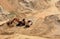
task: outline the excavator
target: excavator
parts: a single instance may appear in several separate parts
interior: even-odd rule
[[[20,22],[19,18],[18,18],[14,16],[13,19],[10,20],[10,17],[7,16],[13,15],[12,14],[4,10],[2,6],[0,6],[0,16],[1,14],[0,19],[0,25],[5,24],[3,23],[7,23],[8,26],[12,24],[12,22],[13,24],[15,20],[17,22],[16,26],[21,26],[19,27],[24,26],[27,28],[31,26],[29,25],[32,25],[32,21],[30,20],[26,21],[24,17]]]

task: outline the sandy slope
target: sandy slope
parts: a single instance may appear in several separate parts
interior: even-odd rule
[[[3,30],[3,28],[7,29],[7,32],[9,31],[9,29],[13,31],[16,31],[15,34],[12,34],[12,35],[0,35],[0,39],[48,39],[48,38],[44,38],[44,37],[38,37],[38,36],[28,36],[28,35],[21,35],[21,34],[16,34],[16,32],[19,32],[20,31],[19,28],[14,27],[14,28],[9,28],[9,29],[7,29],[8,27],[6,28],[6,27],[2,27],[2,28],[0,28],[1,29]],[[55,4],[58,0],[53,0],[50,2],[51,4],[50,5],[51,7],[48,8],[49,8],[40,13],[40,11],[35,12],[38,14],[33,15],[36,22],[36,20],[41,18],[44,19],[45,17],[49,15],[52,15],[52,14],[60,14],[59,10],[57,9],[57,7],[55,6]],[[7,0],[0,0],[0,3],[5,9],[9,11],[15,11],[16,8],[12,5]],[[34,29],[35,24],[34,26],[30,27],[29,29],[23,29],[23,28],[21,29],[21,33],[25,33],[28,34],[28,31],[25,31],[25,30],[29,30],[31,28],[31,29]],[[54,34],[54,30],[53,33],[48,33],[48,35],[47,36],[50,36],[51,35],[51,37],[53,36],[51,34]],[[58,30],[56,34],[58,33],[60,33]],[[0,31],[0,33],[5,31]],[[55,39],[55,38],[51,38],[51,39]],[[35,33],[32,33],[35,34]],[[5,30],[6,31],[6,30]],[[17,31],[16,30],[17,30]],[[50,38],[49,38],[50,39]],[[58,38],[57,39],[58,39]]]
[[[17,34],[13,34],[15,35],[11,35],[7,36],[9,35],[3,36],[5,35],[0,35],[0,39],[48,39],[46,38],[34,36],[30,36],[24,35],[19,34],[21,35]]]

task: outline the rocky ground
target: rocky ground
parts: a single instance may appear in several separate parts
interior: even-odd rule
[[[25,26],[21,27],[17,27],[16,24],[16,23],[15,21],[12,25],[8,26],[5,21],[6,21],[8,20],[4,20],[1,22],[0,23],[1,24],[3,22],[5,23],[2,25],[0,25],[0,35],[0,39],[60,39],[60,0],[0,0],[0,5],[5,9],[3,10],[8,12],[5,12],[5,13],[9,12],[7,13],[10,13],[5,16],[0,16],[0,21],[5,18],[9,20],[10,21],[15,17],[19,18],[21,21],[24,17],[26,20],[30,20],[34,23],[28,28],[23,27]],[[1,14],[0,13],[0,15],[1,15]]]

